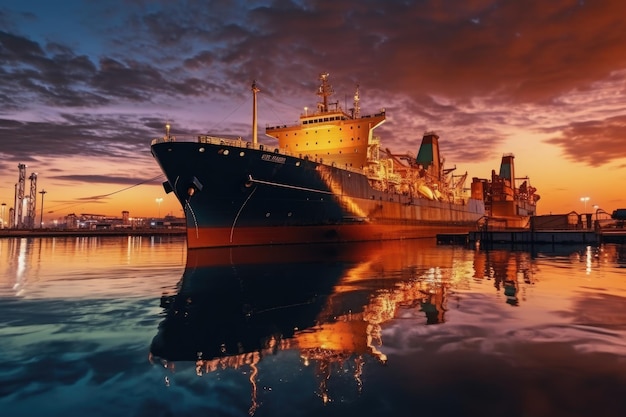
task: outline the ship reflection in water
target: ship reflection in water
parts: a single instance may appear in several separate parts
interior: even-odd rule
[[[516,410],[515,415],[561,415],[587,415],[585,410],[593,406],[609,415],[614,406],[625,406],[626,380],[622,375],[626,316],[622,308],[626,285],[612,276],[625,259],[618,246],[572,249],[547,254],[506,250],[473,250],[452,246],[437,246],[429,239],[340,245],[312,245],[189,250],[186,268],[174,294],[164,294],[160,302],[165,314],[150,347],[150,361],[163,366],[165,386],[174,385],[183,374],[202,378],[222,398],[235,398],[233,380],[250,390],[249,415],[274,415],[283,411],[280,404],[308,404],[309,415],[319,411],[310,401],[322,406],[338,403],[352,408],[326,408],[326,412],[349,411],[361,416],[391,410],[401,414],[416,409],[412,398],[421,398],[421,410],[440,411],[440,415],[502,415],[495,411]],[[598,283],[581,282],[592,276]]]
[[[227,368],[249,371],[253,397],[251,412],[256,409],[257,365],[263,358],[284,350],[298,350],[303,365],[314,368],[318,384],[318,394],[324,403],[331,400],[327,384],[333,373],[350,373],[359,392],[362,384],[361,378],[366,356],[384,365],[388,358],[379,350],[382,344],[381,325],[397,316],[401,309],[416,309],[422,313],[424,324],[444,323],[453,257],[459,262],[458,254],[466,251],[434,250],[431,240],[401,242],[374,242],[358,244],[276,246],[189,250],[186,268],[175,295],[164,295],[160,301],[166,315],[151,346],[152,360],[160,360],[173,371],[178,361],[195,361],[198,376]],[[406,252],[400,257],[398,251]]]

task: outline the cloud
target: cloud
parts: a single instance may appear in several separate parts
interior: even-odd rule
[[[545,141],[560,147],[567,158],[573,161],[583,162],[595,167],[623,159],[626,155],[626,115],[602,120],[597,120],[574,123],[562,129],[561,134]]]
[[[230,134],[247,136],[251,129],[240,119],[222,123],[227,108],[246,95],[250,81],[257,79],[265,97],[274,100],[287,112],[271,116],[267,123],[295,119],[303,106],[315,107],[316,74],[329,71],[341,105],[352,95],[356,84],[361,84],[364,112],[388,109],[388,122],[377,131],[392,149],[415,149],[423,131],[433,129],[439,133],[449,161],[490,160],[506,143],[512,127],[538,132],[553,132],[548,144],[559,147],[570,160],[596,167],[623,157],[623,93],[611,96],[607,93],[625,85],[619,75],[626,69],[624,5],[618,0],[584,1],[574,0],[511,2],[476,0],[468,2],[352,0],[348,2],[305,1],[214,2],[139,1],[81,5],[81,33],[59,32],[43,12],[4,8],[0,13],[0,22],[12,22],[0,32],[0,113],[1,153],[11,161],[72,155],[106,158],[126,163],[143,154],[147,162],[147,140],[161,129],[166,114],[177,120],[176,127],[186,132],[203,123],[209,128],[217,124]],[[599,82],[607,94],[597,96]]]

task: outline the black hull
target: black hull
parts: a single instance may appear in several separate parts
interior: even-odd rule
[[[393,193],[375,190],[371,187],[367,177],[358,171],[280,153],[276,150],[224,144],[164,141],[152,144],[152,152],[167,177],[166,187],[173,190],[185,211],[189,248],[269,244],[375,240],[432,237],[441,232],[464,232],[475,229],[476,223],[484,214],[483,201],[471,199],[465,204],[429,200],[415,195]]]

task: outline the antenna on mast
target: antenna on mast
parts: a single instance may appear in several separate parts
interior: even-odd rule
[[[356,90],[355,92],[353,106],[354,104],[354,112],[353,117],[357,120],[360,116],[360,99],[359,88],[359,84],[356,85]]]
[[[329,73],[322,73],[319,77],[321,84],[318,89],[317,95],[322,97],[322,102],[318,102],[318,109],[321,113],[325,113],[329,111],[328,106],[328,97],[333,94],[334,91],[328,81]]]

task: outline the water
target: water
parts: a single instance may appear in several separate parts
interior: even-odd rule
[[[298,246],[186,251],[183,238],[79,238],[0,239],[0,409],[3,416],[343,416],[418,415],[469,416],[622,416],[626,407],[626,246],[532,248],[532,252],[507,248],[486,250],[438,245],[428,240],[324,246]]]

